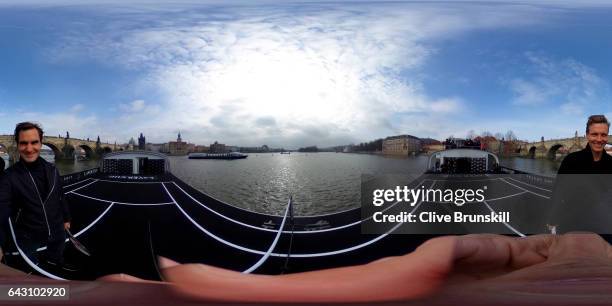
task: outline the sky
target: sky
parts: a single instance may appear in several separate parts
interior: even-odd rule
[[[604,113],[612,120],[612,35],[612,5],[604,1],[473,2],[451,1],[442,2],[292,1],[86,1],[0,1],[0,134],[11,134],[17,121],[38,121],[48,134],[94,139],[99,135],[102,141],[124,143],[143,132],[149,142],[161,143],[176,139],[178,131],[187,142],[207,145],[215,141],[238,146],[263,146],[291,148],[313,145],[321,147],[357,143],[400,134],[443,139],[450,136],[465,137],[470,131],[498,133],[512,130],[519,139],[529,140],[572,137],[576,131],[583,135],[587,116]]]

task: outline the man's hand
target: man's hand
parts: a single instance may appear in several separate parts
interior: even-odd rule
[[[69,230],[71,225],[71,223],[69,222],[65,222],[64,224],[64,228],[65,230]]]
[[[285,302],[356,302],[402,300],[406,301],[425,298],[441,297],[445,305],[459,297],[465,300],[483,297],[492,301],[481,305],[499,304],[508,298],[508,292],[521,291],[526,302],[536,294],[540,294],[539,299],[556,305],[567,303],[567,294],[573,292],[579,295],[587,291],[592,300],[575,300],[589,304],[602,295],[610,295],[609,286],[612,282],[612,247],[598,235],[589,234],[541,235],[517,238],[498,235],[482,234],[483,235],[447,236],[429,240],[413,252],[403,256],[386,258],[363,265],[275,276],[246,274],[200,264],[181,264],[160,257],[160,268],[165,280],[171,283],[181,296],[208,301],[223,301],[260,302],[264,301]],[[123,275],[110,275],[103,280],[144,282],[134,277]],[[529,290],[543,290],[535,293]]]
[[[71,300],[84,305],[102,301],[108,304],[121,300],[141,304],[147,301],[179,305],[198,302],[242,301],[259,302],[281,301],[288,302],[327,302],[332,301],[355,302],[401,300],[405,301],[418,300],[423,304],[432,305],[467,304],[480,305],[609,305],[612,295],[612,247],[598,235],[590,234],[540,235],[520,238],[486,234],[481,235],[451,236],[436,238],[425,243],[413,252],[403,256],[386,258],[363,265],[275,276],[245,274],[200,264],[182,264],[160,257],[159,264],[165,282],[150,281],[123,274],[109,275],[96,282],[96,290],[91,290],[92,282],[70,282],[71,286],[82,286],[83,290],[71,292]],[[48,279],[40,279],[0,264],[0,284],[12,284],[25,281],[49,283]]]

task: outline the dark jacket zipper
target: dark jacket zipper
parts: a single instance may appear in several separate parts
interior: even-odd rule
[[[51,189],[47,197],[43,203],[43,201],[35,182],[29,170],[24,166],[24,167],[28,173],[31,179],[34,186],[40,202],[42,207],[43,212],[45,219],[46,224],[48,229],[48,234],[50,238],[51,234],[50,227],[47,215],[45,207],[45,203],[49,198],[55,186],[56,181],[56,177],[54,174],[54,181]]]
[[[17,225],[19,220],[22,209],[19,209],[19,210],[16,216],[15,221],[15,226]]]

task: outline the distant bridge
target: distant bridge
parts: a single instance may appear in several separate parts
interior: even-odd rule
[[[55,154],[56,159],[67,158],[72,158],[76,149],[79,148],[84,150],[87,157],[89,158],[99,156],[105,153],[116,151],[120,149],[116,144],[100,143],[93,141],[74,138],[70,138],[51,136],[43,136],[43,144],[52,149]],[[0,147],[3,147],[11,156],[15,160],[17,159],[18,153],[17,147],[13,135],[0,135]]]
[[[574,152],[579,151],[585,148],[588,142],[585,136],[578,136],[577,131],[574,136],[575,137],[560,139],[554,139],[546,140],[542,137],[539,142],[523,143],[520,145],[518,153],[523,156],[534,158],[546,158],[550,159],[563,158],[568,154]],[[612,143],[612,135],[608,135],[608,144]]]

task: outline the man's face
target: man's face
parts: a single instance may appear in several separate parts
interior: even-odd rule
[[[608,133],[609,129],[607,124],[601,123],[596,123],[589,126],[589,130],[587,134],[587,139],[591,149],[594,152],[599,153],[603,151],[608,139]]]
[[[18,148],[20,155],[21,159],[27,162],[32,162],[36,160],[39,156],[42,145],[37,129],[28,129],[30,130],[20,131],[18,140],[19,138]]]

